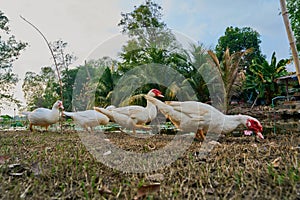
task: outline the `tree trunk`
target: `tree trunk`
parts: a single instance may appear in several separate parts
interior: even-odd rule
[[[230,96],[226,90],[225,92],[224,103],[223,108],[223,112],[224,114],[228,114],[229,107],[230,103]]]
[[[296,70],[296,72],[299,84],[300,84],[300,64],[298,54],[296,47],[295,41],[292,30],[291,29],[286,6],[286,0],[280,0],[281,7],[281,11],[286,30],[288,37],[288,41],[289,39],[291,49],[294,62]]]

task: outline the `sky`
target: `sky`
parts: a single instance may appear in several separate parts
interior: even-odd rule
[[[14,64],[14,72],[18,74],[20,79],[16,89],[16,98],[24,100],[23,94],[21,88],[24,76],[27,71],[40,72],[41,67],[52,65],[51,55],[44,41],[37,31],[20,18],[20,14],[40,29],[49,41],[54,41],[60,39],[68,43],[68,51],[73,52],[78,59],[77,63],[83,62],[96,48],[109,48],[104,43],[116,45],[119,41],[120,29],[117,25],[121,18],[121,13],[133,12],[134,6],[140,6],[144,1],[140,0],[131,1],[127,0],[115,0],[111,1],[97,0],[89,0],[85,1],[73,0],[53,0],[49,1],[41,0],[28,0],[24,1],[10,0],[0,0],[0,9],[10,20],[9,25],[12,33],[17,39],[30,44]],[[198,43],[203,43],[205,46],[214,48],[219,38],[224,35],[225,29],[230,26],[242,28],[243,27],[250,27],[257,31],[261,36],[261,49],[263,54],[270,60],[271,55],[275,50],[277,59],[290,58],[289,44],[280,11],[280,0],[233,0],[229,1],[219,0],[156,0],[156,2],[162,6],[163,20],[169,28],[185,36]],[[11,114],[13,109],[11,107],[1,111],[1,114]]]

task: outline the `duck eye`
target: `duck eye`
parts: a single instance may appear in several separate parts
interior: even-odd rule
[[[248,128],[249,127],[251,126],[251,122],[249,120],[247,123]]]

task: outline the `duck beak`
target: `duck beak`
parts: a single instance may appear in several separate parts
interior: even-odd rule
[[[264,137],[261,132],[257,131],[259,132],[256,132],[256,134],[260,139],[264,139]]]
[[[59,107],[60,108],[63,110],[64,110],[64,108],[63,104],[60,104]]]

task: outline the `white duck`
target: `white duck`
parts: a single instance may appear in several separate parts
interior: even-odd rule
[[[51,110],[46,108],[38,108],[34,110],[31,112],[24,112],[23,114],[27,115],[30,125],[29,127],[32,132],[33,130],[33,126],[38,126],[45,127],[46,131],[48,130],[48,126],[52,124],[57,123],[59,120],[59,108],[64,109],[62,102],[62,101],[59,100],[55,102]]]
[[[63,114],[72,118],[74,121],[76,123],[87,130],[87,131],[91,132],[93,128],[99,125],[105,125],[109,122],[109,118],[105,115],[94,110],[85,110],[87,111],[71,112],[65,112],[64,110]],[[89,127],[90,129],[90,130],[88,129]]]
[[[203,140],[205,139],[204,132],[207,133],[209,131],[215,133],[228,133],[234,130],[241,124],[245,126],[250,130],[256,133],[259,138],[263,139],[262,131],[263,129],[261,123],[256,119],[250,116],[246,115],[226,115],[221,112],[215,108],[207,104],[199,102],[193,101],[187,101],[183,102],[175,101],[167,101],[164,103],[159,100],[152,97],[148,95],[144,95],[146,99],[156,105],[161,112],[179,129],[183,131],[194,132],[196,133],[196,138]]]
[[[147,100],[147,104],[146,107],[135,105],[116,108],[106,109],[102,108],[94,107],[95,110],[102,113],[106,115],[110,118],[110,120],[115,122],[119,124],[121,126],[125,128],[132,129],[134,134],[136,133],[136,129],[145,129],[149,130],[150,129],[147,125],[146,127],[145,124],[151,121],[155,118],[157,114],[157,110],[155,105]],[[162,93],[159,90],[155,89],[151,89],[147,94],[148,96],[155,97],[163,97]]]

